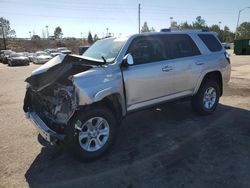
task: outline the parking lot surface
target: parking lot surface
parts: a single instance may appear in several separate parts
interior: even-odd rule
[[[190,104],[186,102],[173,102],[130,115],[123,122],[116,143],[110,152],[100,159],[90,163],[83,163],[76,160],[66,153],[60,146],[42,146],[37,140],[37,132],[34,126],[25,118],[22,108],[25,91],[25,84],[24,79],[32,73],[30,72],[40,66],[35,65],[16,67],[9,67],[0,63],[0,187],[108,187],[122,187],[126,188],[139,187],[209,187],[233,187],[250,187],[250,64],[250,56],[239,56],[231,55],[232,73],[230,81],[215,113],[209,116],[199,116],[193,113]]]

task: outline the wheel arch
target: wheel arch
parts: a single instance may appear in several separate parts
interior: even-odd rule
[[[222,74],[219,70],[216,70],[212,71],[205,73],[200,82],[199,81],[199,85],[196,88],[194,93],[196,94],[198,91],[201,85],[208,80],[212,80],[217,82],[219,84],[220,92],[220,96],[222,96],[223,92],[223,81]]]

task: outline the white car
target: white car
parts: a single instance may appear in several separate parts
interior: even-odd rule
[[[33,63],[38,64],[43,64],[47,62],[51,59],[52,59],[52,56],[48,54],[47,53],[42,51],[39,51],[35,53],[33,57]]]

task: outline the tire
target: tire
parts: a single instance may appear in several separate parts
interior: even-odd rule
[[[40,134],[38,134],[37,139],[40,144],[45,147],[50,146],[50,143],[45,140]]]
[[[191,102],[193,108],[195,112],[201,115],[208,115],[214,112],[218,104],[220,95],[220,90],[219,85],[216,81],[210,80],[212,81],[208,80],[202,83],[197,93],[192,97]]]
[[[100,106],[94,106],[90,108],[90,109],[78,112],[72,119],[65,131],[66,133],[66,138],[65,140],[67,148],[73,153],[75,157],[84,161],[90,161],[96,159],[100,157],[109,150],[114,142],[117,131],[117,122],[114,115],[108,108]],[[99,123],[99,129],[97,123],[102,122],[103,123]],[[88,126],[86,125],[88,121]],[[91,128],[93,129],[91,133]]]

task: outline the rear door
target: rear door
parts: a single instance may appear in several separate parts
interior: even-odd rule
[[[173,93],[174,93],[179,96],[186,95],[188,95],[192,93],[195,87],[199,77],[201,75],[204,64],[204,62],[201,58],[201,54],[198,48],[189,35],[185,34],[175,34],[171,35],[165,36],[164,41],[168,42],[170,47],[171,53],[171,61],[173,69],[172,73],[173,87]]]

